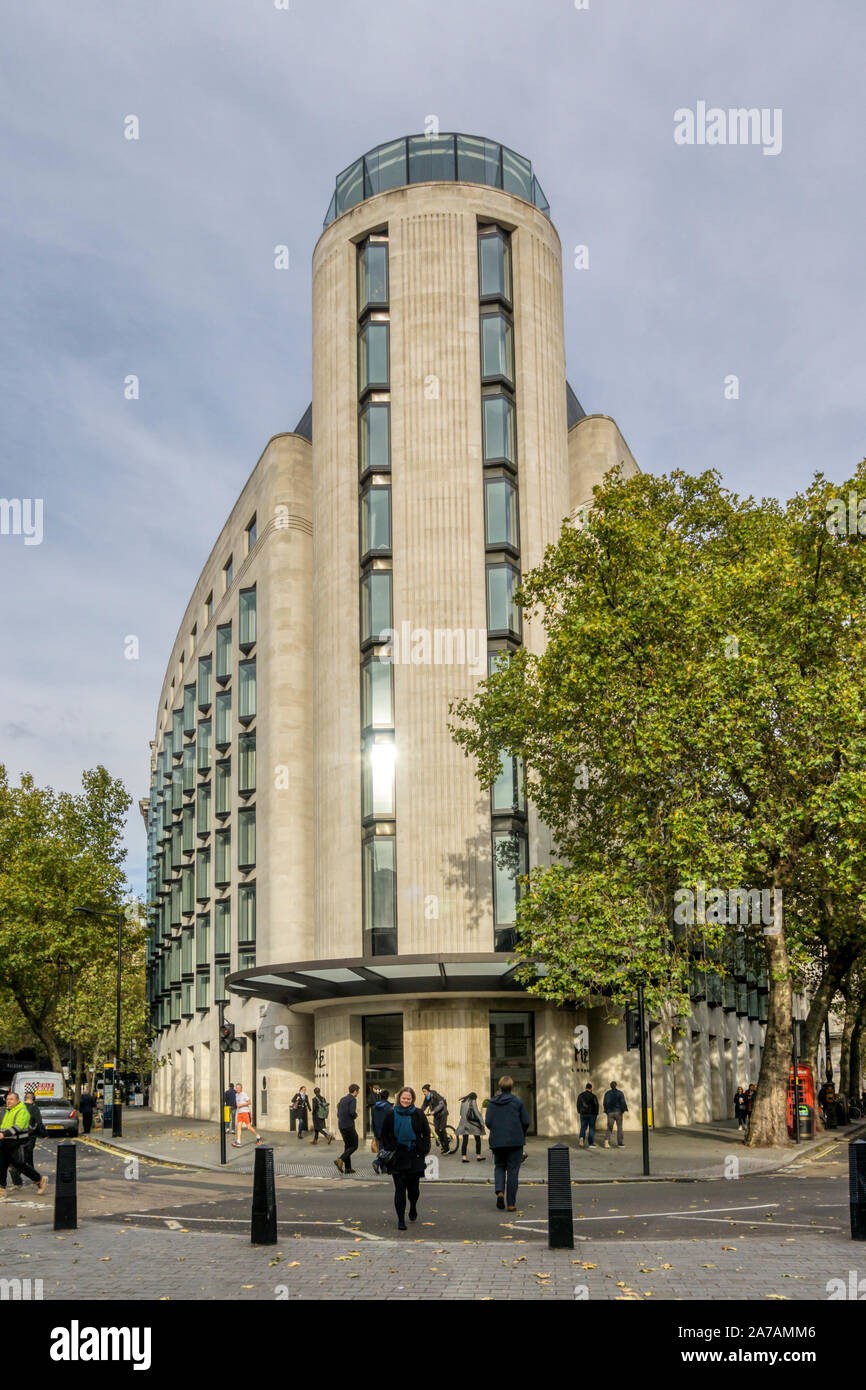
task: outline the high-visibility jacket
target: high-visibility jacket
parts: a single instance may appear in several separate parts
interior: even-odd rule
[[[20,1101],[15,1107],[5,1108],[0,1119],[0,1130],[4,1131],[15,1130],[27,1134],[31,1124],[31,1117],[26,1105]]]

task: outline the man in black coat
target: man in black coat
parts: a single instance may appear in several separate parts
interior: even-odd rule
[[[624,1143],[623,1138],[623,1116],[628,1110],[624,1094],[613,1080],[604,1096],[603,1101],[604,1112],[607,1117],[607,1129],[606,1144],[609,1149],[614,1147],[612,1136],[615,1124],[617,1131],[617,1146],[622,1147]]]
[[[578,1146],[595,1147],[595,1130],[596,1118],[599,1112],[599,1103],[598,1098],[593,1091],[591,1083],[587,1083],[583,1092],[578,1096],[577,1109],[580,1120],[580,1132],[578,1142]]]
[[[232,1133],[235,1127],[236,1115],[236,1094],[233,1083],[230,1082],[224,1094],[224,1106],[229,1108],[229,1116],[226,1125],[226,1134]]]
[[[494,1181],[497,1208],[503,1210],[507,1204],[509,1212],[516,1210],[519,1168],[522,1160],[526,1135],[531,1119],[523,1101],[513,1094],[513,1079],[508,1076],[500,1077],[498,1092],[488,1104],[485,1116],[489,1145],[495,1158]]]
[[[83,1088],[80,1096],[79,1107],[83,1123],[83,1131],[85,1135],[90,1133],[92,1129],[93,1119],[95,1104],[94,1098],[87,1088]]]
[[[354,1083],[349,1086],[347,1094],[339,1100],[337,1113],[338,1125],[344,1145],[344,1150],[340,1157],[334,1160],[339,1172],[349,1174],[353,1173],[352,1156],[358,1147],[358,1136],[356,1127],[357,1111],[357,1098],[360,1088],[358,1084]]]

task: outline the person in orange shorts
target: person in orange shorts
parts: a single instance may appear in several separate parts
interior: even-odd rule
[[[231,1146],[241,1147],[241,1132],[244,1127],[248,1127],[255,1136],[257,1146],[263,1143],[262,1137],[252,1125],[251,1112],[251,1098],[243,1089],[240,1082],[235,1084],[236,1098],[236,1137]]]

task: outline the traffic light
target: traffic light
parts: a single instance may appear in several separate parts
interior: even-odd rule
[[[632,1050],[640,1047],[640,1016],[638,1008],[628,1008],[626,1011],[626,1036],[627,1050]]]
[[[229,1022],[224,1022],[219,1029],[219,1042],[220,1050],[225,1053],[235,1050],[233,1046],[235,1039],[235,1028],[233,1024]]]

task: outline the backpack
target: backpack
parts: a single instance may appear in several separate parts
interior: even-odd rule
[[[326,1120],[328,1116],[330,1107],[329,1102],[322,1097],[318,1097],[317,1113],[319,1120]]]

